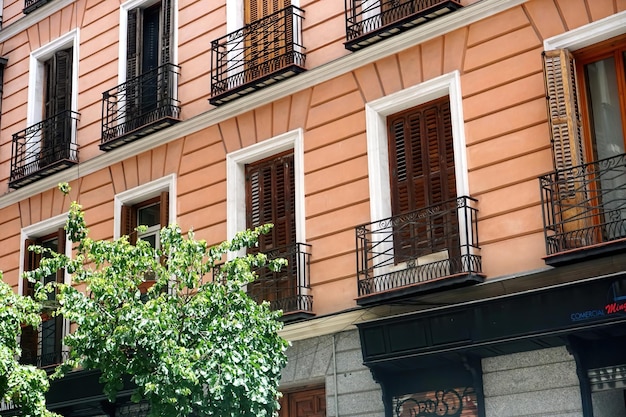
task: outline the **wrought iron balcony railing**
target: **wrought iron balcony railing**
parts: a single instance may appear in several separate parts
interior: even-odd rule
[[[26,14],[30,13],[40,7],[46,4],[51,2],[53,0],[25,0],[24,3],[23,13]]]
[[[305,49],[302,42],[302,33],[303,10],[294,6],[290,6],[211,42],[211,63],[212,67],[210,104],[219,105],[267,86],[281,80],[295,75],[305,70]]]
[[[12,140],[12,149],[9,185],[12,188],[18,188],[67,168],[78,163],[78,152],[76,143],[73,139],[79,114],[68,109],[14,134]]]
[[[133,78],[103,93],[102,112],[102,131],[100,149],[105,150],[110,150],[169,126],[180,121],[180,103],[175,97],[175,93],[179,71],[179,66],[168,63]]]
[[[269,259],[285,258],[289,263],[278,272],[273,272],[267,267],[256,269],[257,279],[247,287],[248,295],[257,302],[268,301],[272,310],[282,310],[284,317],[288,320],[301,318],[313,315],[313,298],[310,292],[310,251],[311,245],[302,243],[296,243],[279,247],[265,253]],[[214,279],[219,276],[219,265],[214,272]]]
[[[448,287],[483,281],[480,251],[478,240],[476,199],[464,196],[450,201],[434,205],[418,210],[356,227],[358,293],[360,305],[366,305],[390,299],[396,299],[441,287]]]
[[[547,257],[578,249],[601,245],[626,238],[626,153],[617,156],[550,173],[539,178],[540,183]]]
[[[349,50],[354,51],[411,28],[456,10],[462,6],[459,0],[345,0],[346,16],[346,40],[345,47]]]

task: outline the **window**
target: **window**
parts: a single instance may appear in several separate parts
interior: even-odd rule
[[[309,268],[310,246],[305,243],[304,214],[303,131],[298,129],[233,152],[227,155],[227,223],[228,239],[232,238],[239,231],[270,222],[275,225],[270,234],[262,237],[258,248],[269,256],[286,258],[289,262],[289,266],[284,268],[278,273],[273,273],[268,270],[257,271],[260,278],[247,288],[251,295],[258,300],[269,300],[273,309],[281,309],[285,315],[289,314],[289,320],[312,315],[312,299],[309,282]]]
[[[172,62],[173,29],[172,24],[174,0],[164,0],[147,6],[136,7],[129,10],[127,16],[126,73],[127,80],[156,69],[159,66]]]
[[[314,388],[284,391],[283,396],[280,401],[280,405],[279,417],[326,417],[326,400],[324,386]]]
[[[544,71],[548,101],[548,116],[552,138],[555,175],[542,177],[543,201],[551,218],[545,220],[549,256],[567,250],[589,246],[626,237],[626,160],[625,149],[626,127],[626,35],[621,35],[575,50],[563,49],[548,50],[544,52]],[[552,194],[557,198],[550,198],[547,194]]]
[[[143,240],[149,242],[152,247],[156,249],[160,248],[159,234],[161,229],[169,224],[169,193],[166,191],[161,191],[159,196],[152,198],[130,205],[122,205],[121,214],[121,226],[120,235],[128,235],[131,243],[135,243],[138,238]],[[147,230],[143,232],[138,232],[134,229],[139,225],[147,226]]]
[[[295,207],[295,194],[293,152],[289,150],[287,153],[246,165],[246,208],[247,228],[252,229],[267,223],[273,223],[275,227],[267,234],[260,236],[258,244],[251,252],[270,253],[274,251],[285,255],[296,242]],[[279,301],[294,298],[297,294],[297,274],[292,271],[294,266],[291,261],[289,266],[284,267],[279,273],[274,273],[268,270],[259,271],[259,279],[248,286],[248,294],[256,300]]]
[[[434,211],[441,211],[441,204],[456,198],[456,179],[449,97],[446,96],[388,117],[390,180],[392,211],[393,216],[406,215],[432,206]],[[397,221],[397,226],[394,232],[394,251],[397,263],[437,253],[446,258],[452,255],[449,251],[458,252],[459,240],[457,213],[454,209],[442,215],[432,214],[425,217],[421,211],[423,221]]]
[[[36,329],[31,326],[23,327],[20,342],[22,353],[21,362],[39,367],[47,367],[61,363],[62,359],[63,318],[59,316],[51,317],[44,313],[40,326]],[[28,246],[36,244],[59,253],[65,253],[65,230],[61,228],[55,232],[38,238],[25,240],[24,251],[24,271],[35,270],[39,265],[42,256],[28,250]],[[44,284],[51,282],[64,282],[64,271],[60,270],[42,279]],[[22,289],[25,296],[33,296],[35,284],[24,280]],[[49,301],[55,300],[55,294],[48,294]]]

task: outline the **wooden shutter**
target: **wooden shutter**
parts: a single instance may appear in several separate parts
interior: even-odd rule
[[[162,0],[161,5],[161,53],[160,64],[162,65],[171,62],[171,46],[173,39],[173,31],[172,20],[174,13],[174,2],[171,0]]]
[[[127,31],[127,60],[126,77],[128,81],[138,75],[139,67],[140,51],[139,47],[140,43],[138,40],[139,37],[138,28],[140,9],[136,7],[136,9],[129,10],[128,14]]]
[[[392,200],[392,212],[394,216],[456,198],[456,183],[453,144],[449,100],[447,96],[402,113],[390,117],[388,123]]]
[[[166,190],[160,193],[160,213],[159,211],[160,219],[160,227],[163,228],[169,226],[169,194]]]
[[[125,235],[129,236],[129,241],[131,244],[135,244],[137,238],[137,234],[135,229],[137,225],[136,212],[132,206],[126,205],[122,205],[121,210],[120,229],[120,235]]]
[[[244,8],[245,20],[244,24],[249,24],[287,7],[291,4],[290,0],[245,0]]]
[[[449,98],[447,96],[392,116],[388,120],[388,144],[389,148],[392,214],[395,216],[405,214],[456,199],[456,178]],[[459,242],[458,218],[456,211],[447,208],[434,210],[433,214],[421,215],[418,220],[411,222],[398,222],[393,228],[395,262],[402,262],[437,252],[447,250],[449,257],[457,256],[460,249]]]
[[[554,167],[556,171],[561,171],[558,175],[557,206],[555,215],[562,226],[566,241],[561,243],[568,248],[583,246],[588,244],[578,231],[588,227],[591,220],[585,213],[589,210],[585,206],[588,200],[583,178],[578,171],[571,168],[584,163],[584,151],[581,113],[578,103],[576,74],[574,60],[570,52],[564,49],[543,52],[544,76],[547,98],[548,121],[550,130],[553,149]]]
[[[28,250],[28,247],[35,244],[35,241],[30,239],[26,239],[24,246],[24,261],[23,263],[24,271],[30,271],[36,268],[39,263],[40,255],[35,253]],[[34,291],[35,285],[24,278],[22,293],[25,296],[34,296]]]
[[[273,223],[274,226],[270,233],[262,236],[259,242],[259,250],[264,251],[295,242],[295,203],[293,153],[266,160],[254,164],[246,165],[246,186],[247,228],[253,228],[268,223]]]
[[[583,163],[584,156],[581,113],[578,105],[576,75],[574,61],[568,50],[559,50],[547,51],[543,52],[544,64],[544,75],[547,97],[548,120],[550,128],[553,147],[554,166],[556,170],[568,169]]]

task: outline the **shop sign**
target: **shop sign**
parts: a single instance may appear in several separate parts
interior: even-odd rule
[[[612,282],[607,292],[606,301],[600,306],[582,311],[572,312],[570,315],[571,322],[577,322],[597,319],[608,318],[609,316],[620,315],[618,314],[626,315],[626,279],[620,279],[622,280]]]

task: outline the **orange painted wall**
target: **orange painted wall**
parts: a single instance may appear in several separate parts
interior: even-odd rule
[[[547,124],[541,60],[542,43],[544,39],[626,9],[626,0],[530,0],[524,4],[301,91],[232,118],[72,182],[72,197],[83,203],[94,239],[113,237],[113,195],[173,172],[178,176],[176,203],[179,223],[185,231],[193,227],[197,236],[214,244],[226,238],[226,154],[299,127],[304,128],[305,205],[307,240],[312,246],[311,277],[316,314],[326,314],[356,306],[355,226],[370,221],[370,211],[364,105],[368,102],[457,69],[461,75],[470,195],[478,199],[479,225],[483,269],[489,279],[546,267],[538,176],[553,169]],[[28,51],[77,26],[81,27],[79,106],[82,114],[78,133],[82,159],[102,155],[98,148],[101,92],[117,84],[117,43],[119,3],[80,1],[1,45],[1,54],[11,56],[6,72],[0,145],[0,194],[7,192],[11,133],[25,128]],[[209,41],[225,33],[225,6],[222,2],[179,1],[179,63],[182,67],[179,87],[184,120],[209,110]],[[0,210],[0,241],[5,249],[0,254],[0,265],[7,281],[17,286],[19,258],[19,237],[21,228],[66,211],[69,202],[52,189]],[[343,6],[337,0],[329,9],[327,0],[301,1],[306,12],[305,39],[310,69],[349,54],[344,48]],[[5,16],[11,21],[17,2],[5,2]]]

